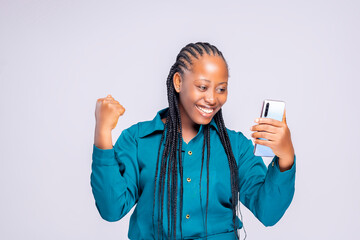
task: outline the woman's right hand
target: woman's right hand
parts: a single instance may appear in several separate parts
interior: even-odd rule
[[[124,114],[125,110],[125,108],[116,100],[109,94],[106,98],[99,98],[96,103],[95,115],[96,121],[96,127],[98,130],[105,131],[110,131],[116,127],[119,117]]]

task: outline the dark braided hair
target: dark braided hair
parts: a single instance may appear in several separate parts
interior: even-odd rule
[[[184,69],[190,71],[193,64],[192,57],[198,59],[205,54],[221,57],[224,61],[228,70],[228,65],[221,52],[214,46],[206,42],[199,42],[195,43],[190,43],[183,47],[177,56],[176,61],[171,68],[166,82],[169,107],[166,119],[165,126],[160,142],[156,167],[154,186],[153,216],[153,226],[155,231],[154,213],[155,205],[155,198],[161,145],[164,139],[166,130],[165,146],[162,155],[160,166],[158,198],[158,204],[162,206],[158,208],[158,234],[158,240],[161,228],[161,239],[163,239],[163,208],[165,177],[167,174],[167,197],[168,230],[167,235],[176,239],[177,202],[178,182],[178,164],[180,175],[180,221],[181,239],[183,239],[181,222],[182,218],[183,194],[183,186],[182,149],[182,129],[180,113],[178,105],[179,95],[175,90],[173,84],[173,76],[177,71],[183,77]],[[221,141],[227,155],[230,171],[231,181],[232,203],[234,231],[237,240],[239,238],[235,222],[236,221],[238,201],[239,197],[239,190],[238,167],[232,151],[228,134],[226,130],[222,114],[222,108],[214,115],[215,122],[218,127]],[[205,144],[207,149],[207,191],[205,228],[207,239],[207,220],[209,187],[209,169],[210,147],[210,123],[203,127],[204,133],[204,140],[202,154],[202,161],[200,177],[200,202],[201,200],[201,179],[203,167]],[[177,147],[179,143],[178,159],[176,157]],[[170,176],[171,178],[171,188],[170,185]],[[242,222],[241,210],[240,212]]]

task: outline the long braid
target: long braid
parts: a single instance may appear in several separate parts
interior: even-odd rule
[[[168,235],[171,234],[170,227],[171,227],[170,220],[171,220],[170,215],[170,205],[169,203],[173,204],[173,200],[172,202],[170,196],[171,195],[170,188],[170,172],[171,174],[170,164],[172,164],[173,159],[176,154],[176,140],[175,129],[177,129],[177,122],[178,124],[177,118],[180,117],[176,115],[177,113],[175,110],[174,102],[172,100],[172,107],[169,112],[172,125],[172,128],[169,128],[170,136],[169,140],[171,140],[171,150],[169,162],[169,167],[168,176],[167,174],[168,179],[167,183],[168,189],[167,194],[168,192],[168,202],[167,206],[168,222]],[[170,90],[168,95],[169,99],[173,100],[174,99],[173,94],[174,96],[174,89],[169,87],[168,85],[168,90]],[[172,171],[172,175],[175,175]]]
[[[171,138],[172,127],[171,120],[173,120],[169,117],[169,113],[168,112],[168,117],[166,118],[165,129],[169,129],[171,130],[166,132],[166,141],[164,149],[162,156],[160,171],[159,182],[160,180],[159,189],[159,196],[158,201],[159,206],[161,203],[161,208],[158,208],[158,216],[162,215],[161,216],[158,220],[158,235],[160,231],[161,228],[161,234],[162,232],[162,227],[163,211],[159,211],[163,209],[163,194],[164,196],[163,187],[164,183],[163,182],[164,175],[164,171],[166,171],[166,160],[169,154],[169,141]],[[154,221],[154,212],[156,187],[156,183],[158,172],[158,161],[157,162],[156,171],[154,185],[155,183],[154,191],[153,212],[153,223]],[[162,136],[159,147],[158,154],[158,159],[159,160],[159,156],[162,142],[164,138],[165,131],[163,131]],[[175,71],[175,69],[176,68],[172,67],[168,78],[172,77]],[[170,86],[168,83],[168,96],[170,91],[171,92]],[[162,239],[163,237],[163,233],[161,238]],[[155,237],[155,232],[154,235]]]
[[[207,127],[206,132],[207,132],[206,136],[207,140],[207,179],[209,179],[209,167],[210,151],[210,129],[211,128]],[[207,181],[207,197],[206,214],[206,219],[205,223],[206,229],[206,238],[207,236],[207,219],[208,207],[209,191],[209,181]]]
[[[198,59],[205,54],[221,56],[228,68],[227,63],[222,54],[216,47],[206,42],[189,43],[181,49],[180,53],[176,56],[176,61],[170,70],[167,80],[167,89],[169,108],[166,119],[165,126],[160,142],[155,173],[153,211],[153,226],[155,232],[154,214],[156,193],[157,179],[159,168],[159,159],[161,146],[165,137],[165,145],[161,160],[160,169],[158,199],[158,229],[157,233],[159,238],[161,230],[161,239],[163,239],[163,206],[165,177],[167,173],[167,201],[168,229],[167,236],[176,239],[177,200],[177,189],[178,175],[177,164],[179,164],[180,178],[180,225],[181,239],[183,239],[182,230],[183,183],[182,146],[182,129],[180,113],[178,104],[179,96],[173,86],[173,76],[178,71],[182,77],[184,73],[183,69],[190,70],[193,63],[193,58]],[[227,155],[230,171],[232,199],[233,221],[236,239],[239,239],[235,223],[237,212],[236,206],[238,206],[239,195],[238,168],[231,147],[230,142],[222,116],[222,108],[214,115],[214,120],[218,127],[220,139]],[[207,196],[205,225],[206,239],[207,237],[207,219],[209,191],[209,170],[210,148],[210,129],[209,124],[204,126],[204,139],[202,155],[202,161],[200,177],[200,199],[202,208],[201,191],[201,179],[203,167],[204,154],[205,144],[207,149]],[[178,143],[179,147],[178,157],[177,159],[176,154]],[[171,225],[170,219],[169,215],[171,215]],[[171,180],[171,189],[170,186],[170,178]]]
[[[170,113],[173,119],[174,127],[174,131],[172,135],[172,145],[170,146],[175,146],[175,151],[171,151],[170,159],[171,165],[171,170],[169,164],[169,173],[172,172],[173,181],[172,182],[172,189],[174,190],[178,190],[176,189],[178,188],[174,187],[175,179],[176,177],[176,184],[177,182],[177,170],[175,173],[175,167],[174,167],[176,160],[176,153],[177,141],[178,139],[176,133],[177,133],[178,125],[178,121],[176,116],[177,112],[175,111]],[[168,189],[168,203],[170,202],[171,204],[171,211],[170,209],[170,205],[168,204],[168,235],[171,234],[170,226],[170,212],[172,216],[173,215],[176,215],[176,204],[174,209],[174,202],[173,198],[177,198],[176,194],[175,197],[172,191],[171,194],[171,199],[170,196],[170,190],[171,192],[170,185],[170,174],[168,174],[168,183],[167,181]],[[174,227],[175,225],[174,224],[176,220],[176,218],[171,218],[173,225]],[[172,109],[175,110],[175,109],[176,108]]]
[[[221,108],[215,116],[214,115],[216,124],[219,126],[220,132],[220,139],[225,149],[226,153],[228,156],[228,160],[230,168],[235,170],[231,172],[231,188],[233,194],[232,193],[232,198],[233,220],[234,228],[236,235],[238,239],[237,232],[235,223],[236,219],[236,207],[238,203],[239,195],[239,180],[237,176],[238,176],[238,169],[235,158],[234,157],[230,143],[231,142],[226,139],[229,139],[225,126],[222,115],[222,110]]]
[[[183,203],[183,176],[182,157],[182,131],[181,118],[179,117],[178,120],[179,127],[179,131],[178,138],[180,146],[179,147],[180,150],[178,151],[179,155],[179,159],[180,179],[180,187],[181,185],[180,192],[180,197],[181,195],[180,201],[180,205],[181,207]],[[180,112],[178,106],[178,102],[177,98],[174,98],[174,100],[178,116],[181,116],[180,115]],[[182,221],[180,221],[181,237],[181,239],[183,238],[182,235]],[[180,220],[182,219],[182,207],[180,209]],[[176,196],[174,203],[175,201],[175,208],[178,208],[177,207],[177,198]],[[174,220],[175,230],[176,228],[176,214],[175,216],[175,222]],[[176,240],[176,229],[174,232],[174,237]],[[176,177],[176,179],[175,179],[177,184],[177,179]],[[177,185],[176,183],[176,188],[177,190]],[[176,169],[176,173],[177,175],[177,171]],[[174,192],[177,193],[177,192],[178,191]],[[176,209],[175,210],[176,213]]]

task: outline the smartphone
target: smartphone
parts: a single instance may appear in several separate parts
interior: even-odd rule
[[[285,103],[284,101],[276,100],[264,99],[262,107],[260,117],[263,118],[271,118],[280,121],[282,121],[285,108]],[[254,154],[255,156],[268,157],[274,157],[275,155],[270,147],[263,145],[255,143],[254,150]],[[268,141],[268,139],[263,138],[259,138],[260,140],[264,140]]]

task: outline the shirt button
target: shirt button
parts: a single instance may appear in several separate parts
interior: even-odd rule
[[[187,213],[186,218],[189,219],[190,217],[189,213],[188,215]]]
[[[188,154],[191,155],[192,155],[192,151],[188,151]]]
[[[191,180],[191,178],[187,178],[187,181],[190,182]]]
[[[272,162],[272,166],[274,166],[274,162]]]

